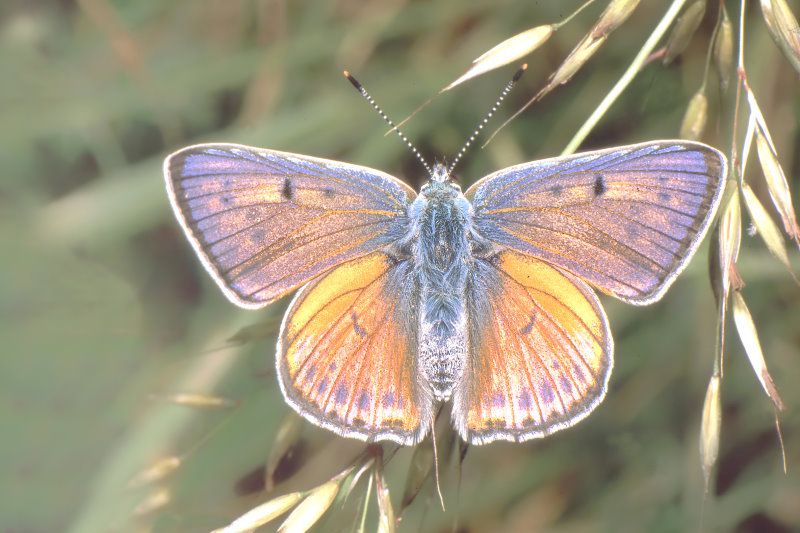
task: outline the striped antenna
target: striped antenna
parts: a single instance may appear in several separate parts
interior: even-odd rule
[[[370,104],[381,117],[399,136],[421,163],[428,173],[431,178],[433,177],[433,172],[430,166],[417,149],[410,141],[397,127],[394,123],[377,104],[371,96],[361,84],[346,70],[342,73]]]
[[[510,81],[505,86],[497,100],[472,134],[461,148],[448,168],[448,174],[451,174],[453,170],[477,136],[482,130],[497,110],[505,98],[527,69],[527,64],[523,64],[519,70],[514,75]]]

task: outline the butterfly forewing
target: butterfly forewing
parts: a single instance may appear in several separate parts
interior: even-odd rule
[[[726,162],[721,153],[705,145],[680,141],[660,141],[527,163],[505,169],[490,175],[473,185],[466,194],[475,206],[475,226],[482,235],[495,243],[545,260],[577,275],[605,292],[633,304],[646,304],[658,299],[687,262],[713,218],[723,187]]]
[[[298,293],[285,316],[278,347],[278,372],[283,394],[294,408],[308,419],[341,435],[367,440],[389,440],[408,445],[418,442],[427,432],[431,418],[432,402],[429,394],[423,390],[417,369],[415,276],[409,261],[397,262],[381,251],[341,265],[305,287]]]
[[[262,307],[340,263],[368,254],[397,240],[406,232],[406,205],[416,194],[399,180],[379,171],[335,161],[231,144],[209,144],[187,147],[166,158],[164,170],[172,205],[197,253],[230,300],[243,307]]]
[[[507,249],[488,260],[476,260],[470,287],[470,340],[468,365],[454,396],[453,414],[454,424],[464,439],[477,445],[497,440],[522,441],[543,436],[572,425],[587,415],[603,398],[613,362],[612,340],[604,312],[595,294],[584,282],[540,260]]]

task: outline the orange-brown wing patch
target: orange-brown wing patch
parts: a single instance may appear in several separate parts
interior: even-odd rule
[[[277,357],[281,387],[288,402],[302,415],[314,423],[344,436],[370,441],[389,440],[404,444],[415,444],[427,433],[432,411],[431,397],[421,389],[415,360],[416,342],[413,307],[415,287],[412,267],[406,262],[396,263],[384,253],[377,252],[343,264],[301,290],[287,312],[281,331]]]
[[[414,196],[413,190],[398,180],[379,171],[339,162],[237,145],[213,144],[188,147],[166,158],[164,171],[172,205],[199,257],[230,300],[243,307],[262,307],[342,262],[362,256],[381,248],[404,235],[407,202]]]
[[[453,422],[465,440],[477,444],[500,440],[522,441],[543,436],[572,425],[587,415],[603,398],[613,362],[612,340],[604,312],[594,292],[581,280],[544,262],[513,251],[504,251],[489,260],[477,260],[470,296],[470,355],[468,368],[454,397]]]

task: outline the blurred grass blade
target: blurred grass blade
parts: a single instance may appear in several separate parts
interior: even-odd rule
[[[483,146],[489,143],[497,133],[534,103],[542,98],[556,87],[569,81],[574,74],[596,53],[605,41],[610,33],[620,26],[632,13],[638,5],[641,0],[612,0],[588,34],[584,36],[558,68],[549,78],[546,85],[490,135]]]
[[[701,423],[700,446],[701,459],[704,478],[705,494],[709,491],[711,475],[718,457],[719,441],[721,425],[720,374],[713,374],[708,385],[703,406]]]
[[[708,265],[710,282],[713,294],[718,307],[721,305],[721,301],[724,290],[721,262],[720,221],[718,221],[713,228],[709,239],[711,243],[708,256]]]
[[[749,185],[745,183],[742,186],[742,193],[745,205],[756,229],[769,250],[789,271],[794,278],[794,273],[791,266],[784,240],[779,228],[757,197]]]
[[[402,498],[400,508],[401,513],[412,503],[418,494],[426,480],[430,477],[434,464],[434,457],[432,439],[426,438],[415,447],[411,460]]]
[[[136,516],[141,516],[149,514],[161,509],[170,503],[172,499],[172,495],[169,489],[162,487],[149,494],[134,508],[133,515]]]
[[[759,159],[769,192],[774,204],[781,216],[785,232],[800,245],[800,232],[791,200],[791,196],[787,180],[775,153],[768,143],[766,138],[760,130],[756,134],[756,143]]]
[[[556,30],[571,20],[596,0],[588,0],[563,20],[557,23],[542,25],[532,28],[510,37],[473,60],[473,65],[467,72],[444,88],[440,92],[447,91],[468,80],[495,69],[513,62],[533,52],[548,40]]]
[[[555,72],[550,77],[547,84],[533,99],[539,99],[557,86],[565,83],[594,55],[610,34],[625,22],[639,4],[640,0],[612,0],[590,31],[576,46]]]
[[[279,533],[304,533],[310,529],[323,515],[330,507],[337,495],[340,487],[341,479],[339,476],[311,490],[305,498],[290,514],[278,529]]]
[[[346,500],[352,492],[355,487],[363,474],[372,467],[375,459],[371,457],[364,461],[357,470],[355,470],[352,476],[350,476],[346,479],[343,500]]]
[[[77,0],[78,4],[96,26],[105,34],[109,44],[118,62],[131,77],[139,83],[148,83],[150,77],[145,68],[144,50],[136,41],[130,31],[126,28],[120,15],[113,4],[107,0]]]
[[[689,6],[677,20],[669,37],[665,49],[665,53],[663,61],[664,64],[669,64],[685,50],[702,21],[705,14],[706,4],[705,0],[697,0]]]
[[[253,508],[233,521],[227,526],[218,531],[226,533],[244,533],[255,529],[273,520],[288,511],[304,498],[306,493],[302,492],[292,492],[270,500]]]
[[[781,217],[785,232],[800,245],[800,228],[797,223],[787,180],[777,157],[777,152],[767,127],[766,122],[755,97],[745,78],[743,78],[743,84],[752,116],[757,124],[756,135],[756,141],[758,154],[770,196]]]
[[[735,325],[749,360],[760,382],[766,393],[778,410],[783,410],[784,405],[779,395],[771,376],[768,372],[754,322],[741,293],[734,291],[733,296],[733,315]]]
[[[288,456],[296,451],[300,442],[300,434],[303,422],[301,418],[292,412],[288,412],[284,417],[279,426],[267,459],[265,469],[265,489],[268,492],[274,489],[276,483],[275,474],[279,466],[286,460]]]
[[[739,190],[737,181],[730,177],[727,181],[721,202],[720,215],[713,231],[712,246],[709,255],[709,271],[712,289],[717,305],[723,317],[726,308],[731,284],[738,289],[742,284],[736,268],[741,238],[741,210],[739,202]],[[724,332],[724,320],[720,318],[720,326]],[[720,341],[725,339],[721,336]]]
[[[548,40],[555,30],[554,23],[533,28],[520,33],[504,41],[491,49],[473,61],[473,65],[464,74],[442,89],[439,93],[447,91],[475,77],[513,62],[532,52]]]
[[[236,401],[226,398],[218,396],[196,393],[177,393],[163,396],[156,396],[165,401],[179,405],[198,408],[228,408],[236,405]]]
[[[497,66],[502,66],[522,57],[536,49],[548,39],[553,33],[557,27],[554,23],[535,27],[522,32],[502,42],[473,60],[473,64],[478,64],[495,57],[506,57],[507,54],[519,54],[514,56],[508,61]]]
[[[174,456],[169,456],[158,460],[147,468],[139,472],[130,479],[129,487],[136,487],[155,482],[166,477],[176,470],[181,465],[182,461],[180,457]]]
[[[633,12],[639,4],[641,0],[612,0],[606,9],[601,15],[597,22],[591,30],[590,38],[593,39],[606,36],[622,25]]]
[[[700,88],[694,95],[690,101],[683,118],[680,130],[680,137],[685,139],[694,140],[699,140],[704,132],[707,120],[708,101],[703,88]]]
[[[783,471],[785,476],[788,472],[787,461],[782,429],[781,428],[779,416],[777,411],[775,411],[774,416],[776,431],[779,440],[779,444],[781,452]]]
[[[469,80],[513,62],[533,52],[550,39],[554,32],[576,16],[596,0],[588,0],[563,20],[557,23],[542,25],[526,30],[503,41],[473,60],[473,65],[461,76],[440,90],[437,95],[450,90]],[[433,101],[435,96],[428,99],[402,120],[397,123],[396,129],[402,126]],[[396,128],[392,128],[383,135],[386,136]]]
[[[785,0],[760,0],[761,9],[771,37],[795,70],[800,74],[800,28],[796,19]]]
[[[605,41],[606,37],[602,37],[595,40],[590,40],[584,39],[570,54],[567,58],[550,77],[545,87],[538,92],[491,134],[485,142],[484,147],[491,141],[497,133],[534,103],[542,98],[560,84],[565,83],[589,60]]]
[[[267,339],[274,339],[277,335],[281,316],[274,314],[259,322],[242,327],[237,332],[227,339],[229,345],[241,345]]]
[[[726,302],[732,285],[737,289],[741,284],[736,268],[736,262],[738,258],[741,240],[741,211],[739,191],[738,185],[735,180],[728,180],[726,193],[727,202],[723,204],[723,209],[719,224],[719,253],[722,282],[722,289],[721,300]]]
[[[733,70],[734,52],[734,43],[733,26],[724,3],[720,5],[721,13],[720,25],[715,39],[713,51],[715,65],[719,78],[720,85],[723,92],[727,90]]]
[[[389,489],[383,474],[383,470],[381,460],[377,460],[375,464],[374,472],[375,478],[376,495],[378,503],[379,514],[377,531],[380,533],[394,533],[396,529],[396,522],[391,500]]]
[[[648,60],[655,48],[661,40],[687,0],[673,0],[660,20],[648,37],[622,75],[570,140],[560,154],[567,155],[574,153],[618,98],[632,82]],[[491,135],[493,136],[532,102],[528,102],[521,110],[516,113]]]
[[[776,151],[762,112],[755,96],[748,83],[745,77],[743,80],[743,86],[745,90],[750,110],[757,125],[759,132],[764,135],[770,147],[774,151]]]
[[[757,127],[757,121],[754,113],[750,113],[748,119],[748,123],[742,146],[740,175],[745,176],[753,141]]]
[[[582,40],[552,75],[544,89],[537,95],[537,99],[539,99],[556,87],[569,81],[581,67],[585,65],[597,51],[607,38],[605,35],[594,39],[586,39]]]
[[[363,499],[364,504],[362,508],[359,523],[357,527],[354,531],[354,533],[366,533],[366,521],[370,502],[373,483],[373,476],[367,476],[367,486]]]

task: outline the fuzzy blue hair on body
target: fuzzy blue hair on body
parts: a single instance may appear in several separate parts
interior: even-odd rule
[[[449,399],[464,370],[467,357],[467,319],[466,294],[472,256],[469,236],[472,232],[472,207],[457,184],[449,180],[449,175],[445,166],[437,164],[434,168],[431,181],[424,185],[409,210],[410,224],[409,240],[413,241],[411,257],[419,286],[418,359],[419,368],[437,400],[444,401]]]

